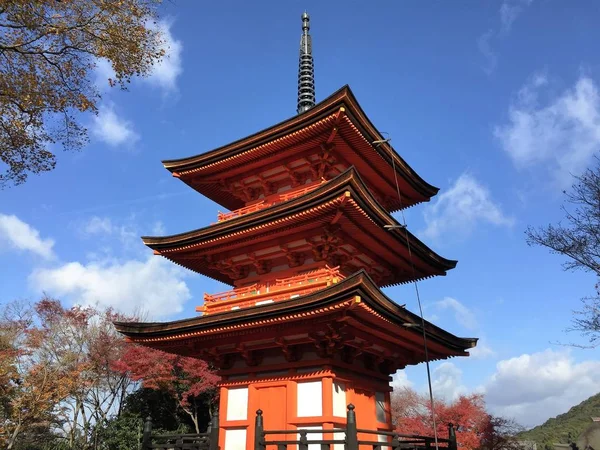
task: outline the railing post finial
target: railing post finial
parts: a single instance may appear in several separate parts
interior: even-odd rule
[[[356,419],[355,407],[352,403],[347,406],[348,411],[347,412],[346,440],[346,450],[358,450],[358,440]]]
[[[219,436],[219,410],[218,405],[212,413],[211,420],[209,426],[209,450],[218,450],[219,448],[218,442]]]
[[[457,450],[457,446],[456,431],[454,426],[451,422],[450,424],[449,422],[448,427],[449,442],[448,446],[449,450]]]
[[[146,419],[143,430],[142,441],[142,450],[146,450],[150,449],[151,442],[152,426],[152,420],[150,414]]]
[[[260,408],[256,411],[255,426],[255,441],[254,450],[265,450],[264,440],[263,419],[263,412]]]

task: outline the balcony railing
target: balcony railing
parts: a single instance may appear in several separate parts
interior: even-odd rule
[[[219,211],[217,218],[218,222],[222,222],[267,208],[276,203],[287,201],[305,194],[313,190],[325,181],[319,183],[312,184],[304,188],[287,192],[274,197],[270,197],[269,201],[264,200],[242,208],[225,213]]]
[[[218,222],[220,222],[228,220],[247,214],[266,208],[272,204],[262,201],[259,202],[230,212],[224,213],[219,211],[217,216]]]
[[[327,266],[325,268],[290,277],[277,279],[260,284],[255,284],[215,294],[204,293],[204,305],[195,309],[206,314],[248,307],[293,298],[310,293],[336,283],[340,281],[343,277],[338,267],[331,268]]]

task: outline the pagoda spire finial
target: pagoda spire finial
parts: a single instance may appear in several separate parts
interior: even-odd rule
[[[311,35],[309,34],[310,24],[309,14],[305,11],[302,15],[302,34],[300,44],[298,82],[298,94],[297,111],[299,114],[315,106],[314,62],[313,64]]]

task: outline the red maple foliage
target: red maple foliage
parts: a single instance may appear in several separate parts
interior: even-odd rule
[[[32,430],[44,428],[48,430],[62,427],[66,445],[70,448],[88,448],[97,439],[96,424],[103,423],[114,413],[119,413],[122,400],[131,387],[131,382],[126,374],[115,372],[110,369],[111,363],[119,358],[125,348],[124,341],[114,328],[113,320],[129,320],[113,311],[80,306],[65,307],[58,300],[48,297],[44,297],[33,305],[21,302],[15,302],[4,305],[0,312],[0,396],[3,402],[0,430],[0,444],[12,449],[21,438]]]
[[[215,395],[217,384],[220,378],[211,369],[205,361],[193,358],[168,353],[147,347],[131,344],[119,360],[113,363],[112,369],[122,373],[128,373],[132,380],[141,381],[143,386],[147,388],[165,390],[177,399],[179,405],[191,418],[196,428],[196,432],[200,432],[198,423],[199,409],[205,405],[199,398],[203,394]]]
[[[438,438],[448,438],[448,424],[452,423],[456,428],[457,440],[461,448],[472,450],[480,447],[482,435],[489,421],[489,416],[486,412],[482,394],[474,394],[466,396],[460,396],[455,402],[447,403],[438,398],[434,403]],[[405,434],[412,434],[430,436],[434,435],[431,408],[428,396],[420,395],[407,387],[392,394],[391,405],[396,431]]]

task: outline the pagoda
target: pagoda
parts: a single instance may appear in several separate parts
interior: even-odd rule
[[[170,236],[141,238],[155,253],[181,266],[232,286],[229,291],[205,295],[197,317],[162,323],[116,323],[117,329],[132,342],[211,362],[220,374],[219,443],[224,450],[251,450],[254,441],[253,418],[258,408],[263,411],[265,429],[322,429],[325,439],[332,439],[327,430],[345,426],[347,403],[355,404],[359,428],[390,430],[390,376],[401,368],[427,361],[466,355],[478,340],[458,337],[428,322],[387,297],[380,288],[445,274],[457,264],[436,254],[394,219],[390,213],[430,200],[439,190],[422,179],[395,151],[370,122],[347,85],[315,105],[314,73],[308,13],[302,16],[297,115],[267,129],[204,154],[162,162],[172,175],[229,211],[219,212],[214,223],[196,230]]]

